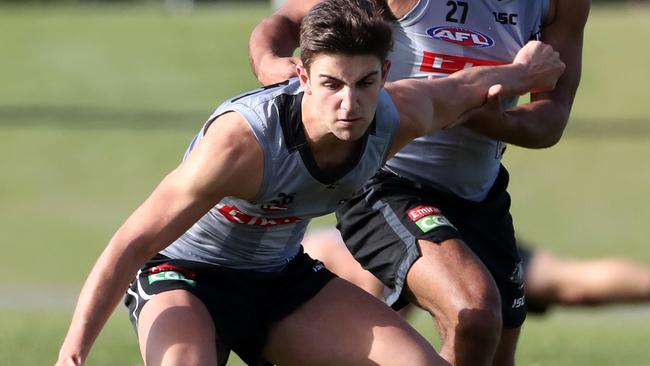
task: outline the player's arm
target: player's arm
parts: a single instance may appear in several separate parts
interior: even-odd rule
[[[559,56],[551,47],[536,41],[527,44],[518,54],[512,64],[497,66],[483,66],[462,70],[446,78],[434,79],[406,79],[386,84],[386,89],[391,96],[400,115],[400,127],[391,150],[392,155],[413,139],[449,126],[466,111],[484,104],[488,97],[494,99],[495,95],[506,97],[520,95],[526,92],[552,90],[564,69],[564,64],[560,61]]]
[[[540,148],[549,147],[557,143],[561,137],[568,121],[571,109],[579,83],[581,74],[583,39],[583,33],[590,8],[590,0],[556,0],[553,13],[549,22],[544,28],[542,34],[542,40],[560,53],[560,57],[567,67],[553,91],[532,93],[530,102],[503,112],[498,107],[482,111],[477,110],[475,115],[464,125],[491,138],[527,148]]]
[[[301,21],[313,6],[321,0],[289,0],[272,14],[260,22],[252,32],[249,41],[249,59],[253,72],[262,84],[267,85],[280,82],[296,75],[295,67],[298,62],[297,58],[293,56],[294,51],[299,45],[299,32]]]
[[[182,164],[164,178],[147,199],[126,221],[114,235],[92,269],[81,291],[69,329],[59,353],[58,365],[83,365],[93,343],[139,268],[156,253],[167,246],[185,232],[222,198],[228,196],[253,197],[259,188],[263,166],[262,152],[250,129],[239,114],[229,113],[217,118],[200,143]]]

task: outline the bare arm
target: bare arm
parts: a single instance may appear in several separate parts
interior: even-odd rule
[[[488,96],[498,94],[505,97],[520,95],[529,91],[541,91],[552,90],[564,69],[564,65],[559,59],[559,55],[551,47],[540,42],[529,42],[518,54],[512,64],[500,66],[484,66],[467,69],[456,73],[446,78],[425,80],[419,79],[406,79],[387,84],[386,89],[391,95],[400,115],[400,129],[391,150],[392,155],[413,139],[451,125],[463,113],[470,109],[484,104]]]
[[[265,85],[280,82],[296,75],[295,66],[298,61],[293,55],[294,51],[299,45],[299,30],[302,19],[319,0],[288,0],[284,5],[257,25],[251,34],[249,41],[249,59],[253,72],[261,83]]]
[[[93,267],[81,291],[69,329],[60,351],[58,365],[83,365],[92,345],[112,312],[124,294],[125,290],[139,268],[156,253],[176,239],[225,196],[232,195],[252,197],[260,185],[263,166],[261,150],[250,130],[238,114],[230,113],[218,118],[219,128],[210,128],[203,140],[183,163],[163,179],[150,196],[127,220],[117,231]]]
[[[519,106],[504,112],[497,108],[477,110],[465,125],[470,128],[491,138],[528,148],[542,148],[551,146],[557,143],[561,137],[568,121],[571,109],[580,80],[583,42],[583,33],[590,7],[590,0],[556,0],[556,6],[549,23],[544,27],[542,40],[559,52],[562,60],[566,65],[566,70],[552,91],[531,94],[531,102]]]

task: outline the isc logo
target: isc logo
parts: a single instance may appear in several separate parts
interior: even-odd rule
[[[464,28],[444,26],[440,26],[427,29],[427,34],[433,38],[436,39],[457,44],[463,46],[475,47],[480,48],[490,47],[494,45],[494,40],[487,35],[480,32]]]

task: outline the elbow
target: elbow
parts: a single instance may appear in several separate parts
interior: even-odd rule
[[[551,131],[547,133],[546,133],[539,139],[538,140],[538,144],[537,148],[543,149],[545,148],[549,148],[554,146],[560,141],[563,134],[563,129],[558,129],[555,131]]]
[[[532,148],[549,148],[555,146],[561,139],[569,119],[569,111],[561,113],[554,118],[536,123],[536,131],[531,134],[536,137],[534,137],[530,144]]]

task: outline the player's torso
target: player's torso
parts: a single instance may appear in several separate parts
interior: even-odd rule
[[[482,0],[478,1],[420,0],[413,9],[394,24],[394,46],[390,57],[392,64],[388,80],[407,78],[424,78],[430,76],[443,77],[460,70],[474,66],[510,63],[526,42],[539,37],[548,0]],[[387,164],[399,174],[470,199],[479,200],[486,194],[496,177],[505,145],[475,133],[465,127],[458,127],[421,138],[410,144]],[[504,107],[513,106],[516,100],[508,100]]]
[[[529,0],[478,0],[457,1],[447,0],[420,0],[413,9],[397,22],[393,28],[394,46],[390,58],[393,64],[389,74],[389,79],[394,80],[410,77],[423,78],[433,75],[443,77],[460,70],[474,66],[510,63],[521,47],[531,39],[536,39],[540,35],[542,18],[547,1]]]
[[[297,253],[306,227],[311,218],[333,212],[340,201],[347,198],[377,171],[382,164],[397,126],[397,117],[395,109],[386,93],[382,93],[379,109],[383,109],[362,139],[362,147],[358,155],[352,158],[344,170],[335,175],[320,169],[306,141],[300,111],[302,94],[296,83],[275,91],[271,90],[259,92],[233,104],[220,107],[214,116],[229,110],[237,111],[245,117],[261,146],[264,154],[264,172],[261,188],[255,200],[245,200],[235,197],[226,197],[170,247],[174,257],[190,254],[196,258],[186,258],[221,264],[230,267],[263,270],[276,270]]]

